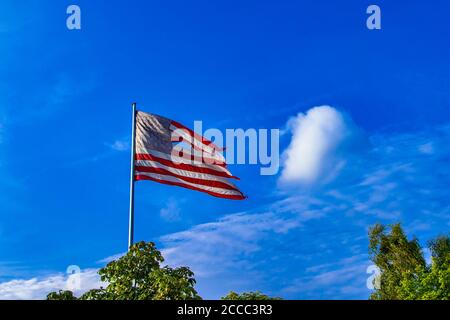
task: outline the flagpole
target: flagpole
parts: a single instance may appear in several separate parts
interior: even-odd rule
[[[131,161],[130,168],[131,166],[130,179],[130,191],[129,214],[129,226],[128,247],[128,251],[134,242],[134,187],[135,181],[134,177],[135,165],[135,130],[136,108],[136,103],[132,103],[132,124],[131,147]]]

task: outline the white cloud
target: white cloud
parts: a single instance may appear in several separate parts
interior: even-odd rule
[[[361,254],[356,256],[345,258],[336,262],[324,265],[315,266],[308,268],[304,276],[297,279],[293,279],[290,285],[282,289],[283,293],[302,294],[305,299],[340,299],[347,296],[369,296],[369,291],[366,285],[366,281],[369,276],[366,271],[368,266],[371,264],[366,254]]]
[[[167,235],[161,238],[165,248],[163,252],[168,264],[173,265],[189,265],[200,276],[208,276],[225,271],[228,265],[229,268],[236,267],[244,262],[238,258],[242,255],[247,255],[260,249],[258,242],[267,236],[267,234],[285,234],[290,230],[299,226],[300,223],[288,215],[283,216],[279,216],[275,213],[269,212],[261,213],[240,213],[228,215],[214,222],[207,223],[198,225],[188,230]]]
[[[338,173],[345,163],[345,159],[339,156],[339,152],[353,133],[353,126],[350,119],[345,116],[334,108],[329,106],[319,106],[308,110],[306,114],[300,112],[296,117],[289,119],[288,126],[292,134],[292,138],[289,147],[285,151],[283,156],[284,158],[283,169],[280,180],[281,183],[303,183],[308,184],[316,182],[322,179],[325,181],[330,179]]]
[[[98,261],[97,262],[97,263],[102,264],[107,264],[113,261],[117,260],[126,254],[128,252],[124,252],[116,254],[115,254],[102,259]]]
[[[424,144],[423,144],[419,146],[419,151],[424,154],[433,154],[434,152],[434,147],[433,143],[429,142]]]
[[[42,278],[18,279],[0,283],[0,300],[30,300],[45,299],[47,294],[53,291],[64,290],[73,290],[74,294],[78,296],[87,291],[93,288],[99,288],[102,284],[97,273],[98,269],[86,269],[77,274],[71,275],[66,275],[61,273],[57,274],[53,274]],[[74,288],[71,286],[74,284],[79,284]],[[79,281],[75,278],[79,275]]]
[[[51,116],[57,113],[64,108],[71,105],[76,99],[76,98],[84,95],[92,91],[96,85],[94,78],[90,76],[80,79],[70,74],[60,73],[54,82],[35,93],[35,100],[39,102],[39,107],[32,110],[28,108],[21,111],[26,111],[28,112],[20,115],[26,119],[35,121],[36,117]]]
[[[124,139],[119,139],[115,141],[111,144],[109,144],[110,148],[116,151],[122,152],[120,151],[126,151],[130,150],[130,143],[129,138],[122,138]]]
[[[160,210],[160,215],[164,220],[169,221],[171,222],[180,220],[180,214],[181,210],[178,201],[174,198],[172,197],[167,200],[166,205],[165,207]]]

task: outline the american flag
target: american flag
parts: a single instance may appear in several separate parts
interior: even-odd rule
[[[229,179],[238,179],[229,172],[223,155],[219,152],[224,150],[207,139],[181,124],[177,122],[158,115],[137,111],[135,121],[135,155],[134,162],[135,166],[134,175],[135,180],[150,180],[169,185],[178,186],[206,193],[216,197],[237,200],[241,200],[246,198],[243,194]]]

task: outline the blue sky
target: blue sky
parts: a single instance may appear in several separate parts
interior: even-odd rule
[[[337,140],[330,136],[322,137],[327,152],[318,157],[318,176],[313,182],[284,184],[281,177],[288,164],[284,164],[277,176],[260,176],[258,165],[234,165],[229,169],[242,180],[237,185],[250,197],[245,201],[226,201],[188,190],[140,181],[136,188],[136,239],[156,242],[166,255],[168,263],[190,266],[196,273],[200,295],[215,299],[230,290],[258,290],[291,299],[364,299],[371,293],[366,287],[368,261],[366,232],[370,224],[402,222],[409,234],[418,236],[423,242],[449,230],[450,116],[450,26],[447,21],[450,4],[445,1],[409,1],[405,2],[377,1],[382,13],[382,29],[370,31],[366,27],[368,1],[200,1],[128,1],[126,5],[118,1],[59,1],[21,2],[5,0],[0,6],[0,297],[38,298],[51,288],[63,284],[67,265],[79,265],[86,276],[86,287],[95,283],[93,275],[106,258],[124,252],[127,245],[130,103],[137,100],[140,110],[160,114],[189,126],[201,119],[205,128],[281,128],[281,149],[286,156],[296,138],[307,146],[318,142],[300,133],[318,106],[328,105],[349,135]],[[66,6],[75,3],[81,7],[82,30],[66,29]],[[301,158],[290,162],[295,170],[304,165]]]

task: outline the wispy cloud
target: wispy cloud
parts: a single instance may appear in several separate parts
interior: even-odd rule
[[[274,236],[286,233],[291,229],[299,226],[298,222],[287,217],[278,216],[270,212],[252,214],[248,213],[240,213],[228,215],[215,222],[198,225],[188,230],[164,236],[161,239],[165,247],[164,251],[168,263],[178,265],[187,263],[200,275],[208,275],[220,273],[226,268],[239,263],[239,257],[260,250],[261,248],[258,242],[270,234]]]
[[[6,300],[23,299],[27,300],[40,299],[45,299],[46,295],[51,292],[66,289],[71,289],[77,296],[93,288],[99,288],[102,284],[97,273],[97,269],[87,269],[76,275],[68,275],[60,273],[56,274],[52,274],[42,278],[18,279],[0,283],[0,299]],[[75,284],[75,288],[71,287]]]
[[[131,138],[128,136],[115,140],[113,143],[107,143],[107,144],[112,150],[120,152],[127,151],[129,151],[131,146],[130,143]]]
[[[293,279],[291,284],[280,291],[289,294],[301,294],[304,299],[339,299],[352,297],[360,297],[368,294],[367,281],[368,276],[367,267],[371,264],[366,254],[361,254],[339,260],[335,262],[327,264],[309,267],[303,276],[297,279]]]
[[[26,80],[26,85],[21,86],[19,91],[17,88],[11,89],[13,84],[7,84],[0,88],[3,94],[2,99],[3,108],[1,116],[5,117],[9,124],[28,124],[37,120],[54,116],[61,111],[73,106],[73,102],[91,92],[95,88],[97,84],[94,76],[86,75],[81,78],[64,73],[60,73],[53,76],[52,80],[38,85],[34,84],[32,78]],[[22,87],[26,87],[29,91],[24,93]]]
[[[165,207],[160,209],[160,217],[167,221],[171,222],[178,221],[181,219],[181,211],[180,202],[184,202],[172,197],[170,197],[167,201]]]
[[[39,112],[40,116],[45,115],[51,115],[67,105],[75,98],[86,94],[94,89],[96,85],[96,83],[92,77],[81,80],[63,73],[59,75],[53,83],[49,86],[45,97],[40,97],[44,102],[41,106]]]
[[[88,163],[103,161],[118,154],[118,153],[125,152],[129,151],[131,147],[130,144],[130,137],[125,137],[123,138],[117,139],[110,143],[104,143],[103,148],[99,148],[99,152],[91,155],[81,157],[74,161],[70,161],[64,165],[69,167],[87,164]]]

